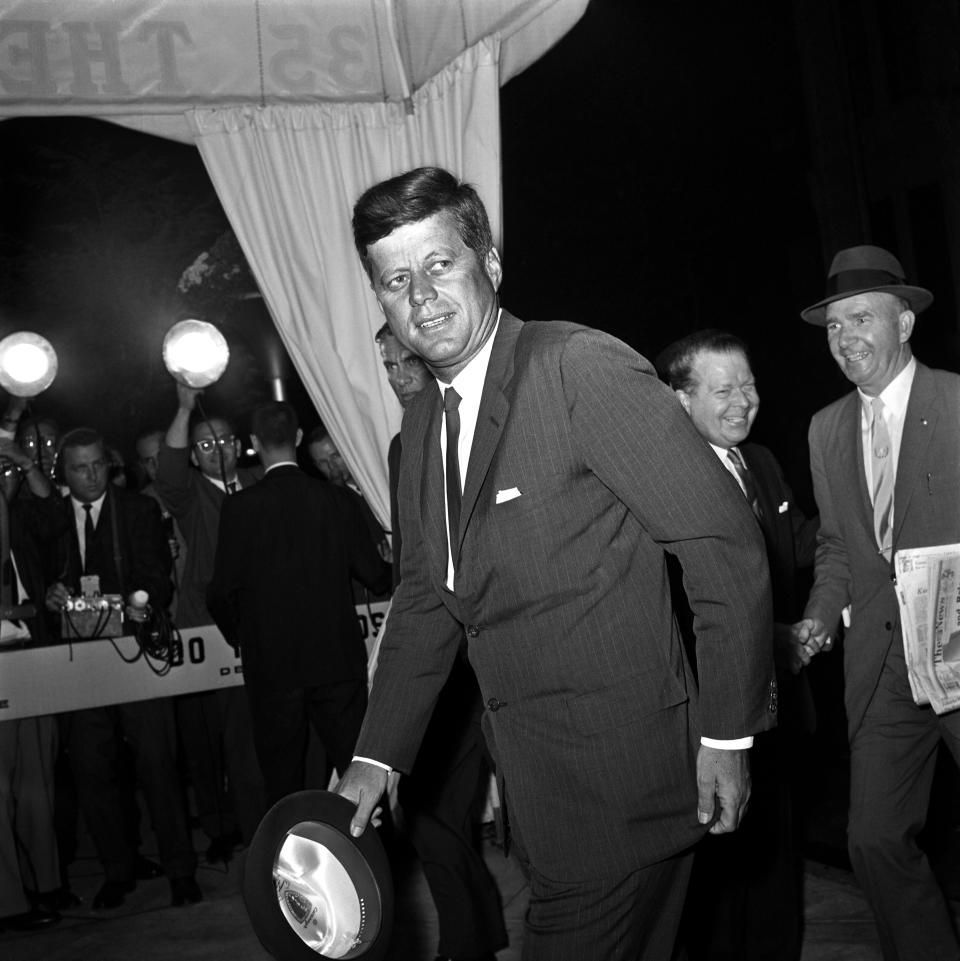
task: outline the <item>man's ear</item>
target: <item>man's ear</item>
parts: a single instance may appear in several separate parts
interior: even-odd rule
[[[303,437],[303,433],[302,429],[298,428],[296,433],[295,442],[295,448],[300,447]]]
[[[483,261],[484,269],[495,291],[499,290],[502,278],[502,265],[499,253],[495,246],[491,246],[484,256]]]
[[[689,415],[690,413],[691,400],[689,395],[685,390],[679,389],[675,389],[675,393],[677,396],[686,413]]]
[[[190,454],[189,456],[191,464],[199,469],[199,463],[194,449],[192,445],[191,446]]]
[[[251,433],[250,438],[252,447],[258,456],[262,454],[262,447],[261,443],[256,435],[252,434]],[[238,454],[239,457],[239,451]]]
[[[908,309],[900,313],[898,320],[899,334],[900,343],[906,343],[910,339],[916,318],[914,312]]]

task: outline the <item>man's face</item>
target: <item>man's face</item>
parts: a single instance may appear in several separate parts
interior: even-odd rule
[[[348,482],[353,483],[353,479],[342,457],[330,438],[326,437],[308,445],[308,452],[315,466],[328,481],[338,486],[345,486]]]
[[[501,278],[500,254],[492,247],[482,258],[465,245],[458,232],[452,215],[444,211],[414,223],[400,227],[367,248],[373,290],[392,331],[401,344],[422,358],[436,377],[446,383],[453,379],[482,346],[495,326],[498,314],[497,292]]]
[[[423,362],[417,355],[404,346],[393,336],[384,336],[379,343],[380,354],[390,385],[404,409],[412,400],[433,378]]]
[[[908,344],[915,318],[912,310],[902,310],[900,301],[892,295],[881,292],[868,292],[828,304],[826,311],[828,345],[832,355],[847,378],[869,396],[878,396],[906,366],[911,356]]]
[[[199,422],[194,428],[191,437],[191,459],[204,475],[214,479],[223,480],[221,469],[221,459],[220,452],[222,452],[222,468],[227,480],[235,478],[237,460],[239,455],[239,442],[235,437],[231,428],[223,419],[213,418],[208,421]]]
[[[24,450],[48,477],[52,476],[56,457],[56,452],[59,438],[58,433],[54,425],[46,421],[42,421],[37,423],[28,425],[24,428],[21,445]]]
[[[62,464],[64,477],[71,494],[78,500],[85,502],[93,502],[103,495],[107,487],[109,475],[109,462],[102,444],[91,445],[65,448],[62,454]]]
[[[742,351],[724,352],[705,351],[698,356],[692,370],[697,384],[689,391],[677,390],[678,397],[701,435],[716,446],[729,448],[745,441],[751,429],[759,407],[759,398],[750,366]]]
[[[156,481],[160,443],[160,435],[151,435],[139,440],[136,445],[136,449],[139,463],[150,482]]]

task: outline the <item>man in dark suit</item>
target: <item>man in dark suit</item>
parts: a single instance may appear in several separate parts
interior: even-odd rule
[[[758,735],[751,757],[752,788],[751,807],[741,830],[733,835],[705,838],[696,852],[687,909],[686,942],[691,961],[795,961],[800,957],[802,914],[802,865],[796,846],[790,776],[798,768],[804,732],[810,724],[811,700],[804,675],[794,677],[808,657],[789,629],[800,613],[796,569],[813,565],[818,520],[808,519],[798,507],[774,455],[764,446],[747,441],[759,409],[759,396],[746,344],[730,332],[708,329],[691,334],[665,349],[659,364],[685,411],[727,471],[726,484],[735,484],[751,506],[764,537],[773,593],[774,633],[770,640],[776,663],[780,704],[778,728]]]
[[[213,574],[208,591],[208,606],[227,641],[239,640],[258,760],[263,774],[268,806],[303,788],[309,724],[313,726],[332,766],[342,775],[350,761],[367,703],[366,651],[351,596],[351,575],[379,593],[389,589],[389,568],[365,535],[362,516],[338,490],[306,475],[296,464],[296,449],[302,436],[293,407],[274,401],[253,411],[250,439],[266,470],[263,481],[226,500],[222,508]]]
[[[180,580],[176,622],[181,631],[214,623],[206,604],[206,592],[212,574],[221,506],[230,494],[255,484],[262,475],[262,468],[239,467],[240,442],[233,424],[224,416],[207,415],[198,409],[202,391],[177,382],[177,408],[159,450],[155,491],[175,519],[186,544],[186,555]],[[178,729],[201,825],[210,840],[206,855],[208,861],[228,860],[239,841],[250,842],[265,811],[262,779],[251,741],[251,725],[247,699],[240,687],[228,686],[218,690],[177,696],[175,704]]]
[[[803,320],[826,328],[829,351],[849,381],[858,388],[814,415],[809,432],[812,477],[820,518],[814,585],[796,634],[812,654],[829,648],[845,608],[849,624],[843,638],[845,701],[851,757],[848,845],[854,870],[872,908],[886,961],[960,958],[960,950],[946,901],[916,840],[926,821],[935,762],[941,741],[960,763],[960,711],[941,715],[914,702],[907,673],[895,583],[894,555],[897,550],[959,543],[960,535],[960,376],[921,365],[912,355],[910,340],[917,315],[934,300],[929,290],[906,284],[903,268],[890,252],[871,245],[840,250],[831,264],[825,298],[802,312]]]
[[[437,912],[439,932],[437,961],[474,957],[487,961],[508,944],[499,890],[478,845],[478,797],[482,781],[490,778],[480,726],[483,706],[474,672],[467,659],[464,642],[437,702],[411,773],[399,781],[398,796],[410,838],[420,860]],[[435,383],[423,360],[401,344],[385,323],[375,335],[387,379],[404,410],[421,391]],[[388,452],[390,488],[394,591],[399,586],[402,548],[397,501],[402,444],[399,432],[392,440]]]
[[[483,206],[474,190],[438,168],[421,168],[368,189],[354,208],[354,237],[377,299],[397,339],[423,358],[444,389],[422,391],[404,415],[399,505],[403,539],[402,577],[382,643],[379,666],[355,760],[337,789],[359,805],[351,830],[361,832],[385,786],[389,767],[409,772],[433,708],[466,631],[469,657],[485,700],[484,732],[496,764],[511,838],[527,867],[531,894],[524,939],[525,959],[668,958],[672,953],[694,844],[707,829],[719,834],[736,828],[748,796],[748,739],[775,722],[776,690],[770,653],[769,579],[759,530],[742,496],[721,481],[722,469],[645,359],[608,335],[568,323],[524,324],[498,307],[501,266]],[[698,631],[699,689],[693,687],[672,610],[665,565],[665,548],[679,555]]]
[[[138,780],[142,786],[175,906],[199,901],[203,896],[194,878],[196,861],[186,821],[186,807],[176,766],[176,734],[172,702],[168,697],[75,711],[69,716],[67,746],[81,810],[107,877],[94,899],[93,908],[114,908],[136,884],[136,851],[125,829],[118,772],[121,741],[127,741],[134,753]],[[80,594],[82,576],[98,576],[101,594],[119,594],[128,602],[135,591],[146,591],[150,604],[163,611],[171,598],[170,555],[157,502],[109,483],[109,460],[102,436],[90,428],[79,428],[62,437],[58,461],[69,491],[63,501],[69,521],[66,532],[51,545],[51,564],[60,576],[46,591],[46,607],[53,612],[64,611],[68,596]],[[128,607],[126,616],[132,620],[143,616]]]

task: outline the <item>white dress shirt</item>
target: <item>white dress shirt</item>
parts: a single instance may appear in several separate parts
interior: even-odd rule
[[[879,395],[883,403],[883,414],[890,438],[892,463],[895,479],[897,468],[907,407],[916,371],[916,360],[912,356],[907,365]],[[858,388],[861,404],[861,440],[864,466],[868,490],[872,501],[873,495],[873,458],[871,448],[872,399]],[[896,502],[894,501],[890,521],[892,527],[896,509]]]

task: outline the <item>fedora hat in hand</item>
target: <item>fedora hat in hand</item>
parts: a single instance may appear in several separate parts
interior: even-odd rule
[[[835,255],[828,274],[825,298],[800,312],[802,319],[809,323],[822,326],[826,325],[826,305],[859,294],[874,291],[890,293],[907,301],[915,314],[919,314],[933,302],[933,294],[924,288],[904,284],[905,276],[902,266],[896,257],[885,249],[867,244],[843,249]]]

